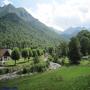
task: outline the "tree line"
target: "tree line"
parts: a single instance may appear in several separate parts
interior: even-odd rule
[[[55,48],[49,48],[48,51],[53,58],[54,58],[54,62],[57,62],[58,58],[63,57],[63,58],[68,57],[69,59],[70,64],[79,64],[82,57],[85,56],[90,55],[90,32],[87,30],[84,30],[80,31],[77,35],[77,36],[71,38],[69,42],[68,43],[64,41],[60,43],[60,45]],[[64,62],[63,60],[62,63]]]
[[[19,48],[15,48],[12,50],[11,57],[15,62],[15,66],[16,65],[16,61],[20,59],[21,57],[24,58],[24,62],[27,58],[29,63],[30,58],[33,57],[34,59],[34,63],[38,63],[39,62],[38,57],[39,56],[43,55],[44,52],[42,48],[42,50],[40,49],[33,49],[33,50],[30,48],[25,48],[21,50]]]
[[[40,56],[46,53],[51,56],[47,58],[50,60],[53,60],[54,62],[58,62],[58,58],[64,58],[64,60],[66,56],[67,57],[69,58],[69,62],[72,64],[79,64],[82,57],[88,55],[90,55],[90,32],[86,30],[82,30],[82,31],[78,33],[76,37],[72,37],[69,42],[64,41],[60,42],[60,44],[55,47],[50,47],[41,49],[35,48],[37,49],[25,48],[21,50],[20,50],[17,48],[15,48],[12,52],[11,57],[14,61],[15,59],[15,64],[16,62],[16,60],[20,59],[20,57],[24,58],[24,60],[28,59],[29,62],[30,57],[34,57],[34,63],[37,63],[38,61],[38,56]],[[63,60],[62,63],[64,62]]]

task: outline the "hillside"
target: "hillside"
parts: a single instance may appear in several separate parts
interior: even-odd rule
[[[21,8],[16,8],[10,4],[0,8],[0,47],[3,48],[12,48],[17,46],[21,48],[31,46],[35,47],[36,46],[44,46],[42,47],[51,45],[53,46],[60,42],[61,40],[60,34],[59,36],[55,31],[54,31],[50,28],[45,25],[38,20],[36,19],[28,13],[25,9]]]

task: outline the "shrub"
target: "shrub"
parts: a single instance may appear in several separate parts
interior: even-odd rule
[[[24,49],[23,49],[21,53],[23,58],[25,59],[28,58],[29,54],[29,52],[27,48],[26,48]]]
[[[33,49],[32,51],[33,57],[38,56],[36,49]]]
[[[48,68],[50,64],[50,61],[47,60],[46,63],[46,67]]]
[[[58,63],[58,58],[55,54],[53,61],[53,62]]]
[[[40,61],[38,56],[36,55],[33,59],[34,64],[39,63],[39,61]]]
[[[22,74],[26,74],[27,73],[27,69],[25,68],[23,68]]]
[[[10,72],[11,71],[7,68],[3,69],[0,69],[0,75],[6,74]]]
[[[5,74],[9,73],[11,71],[8,69],[9,68],[5,69]]]
[[[48,61],[53,61],[54,60],[52,56],[50,55],[49,54]]]
[[[3,73],[2,69],[0,69],[0,75],[4,74]]]
[[[43,64],[40,63],[33,65],[30,70],[32,72],[42,72],[46,70],[46,64]]]

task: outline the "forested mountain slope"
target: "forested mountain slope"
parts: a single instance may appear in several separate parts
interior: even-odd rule
[[[57,45],[58,42],[59,44],[61,40],[60,35],[55,32],[50,28],[45,25],[38,20],[36,19],[28,13],[25,9],[21,8],[16,8],[10,4],[6,6],[0,8],[0,47],[3,48],[12,48],[17,46],[20,47],[20,48],[34,46],[32,47],[38,46],[42,47],[41,46],[45,47],[50,45],[54,46],[52,45]]]

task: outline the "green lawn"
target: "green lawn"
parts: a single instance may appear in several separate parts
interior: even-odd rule
[[[21,59],[16,61],[16,66],[15,65],[15,61],[10,59],[9,61],[8,59],[7,63],[6,61],[4,66],[8,67],[21,67],[22,69],[22,67],[31,65],[33,63],[33,59],[32,56],[29,60],[29,63],[27,58],[26,60],[25,58],[25,61],[22,57]],[[43,60],[44,58],[43,54],[41,57],[40,55],[40,60]]]
[[[12,80],[6,81],[0,81],[0,87],[7,86],[12,87],[16,87],[14,86],[18,87],[19,90],[90,90],[90,66],[88,65],[81,66],[81,65],[79,66],[73,66],[67,67],[63,67],[57,70],[50,71],[44,72],[46,73],[41,73],[34,75],[26,77],[24,77]]]

